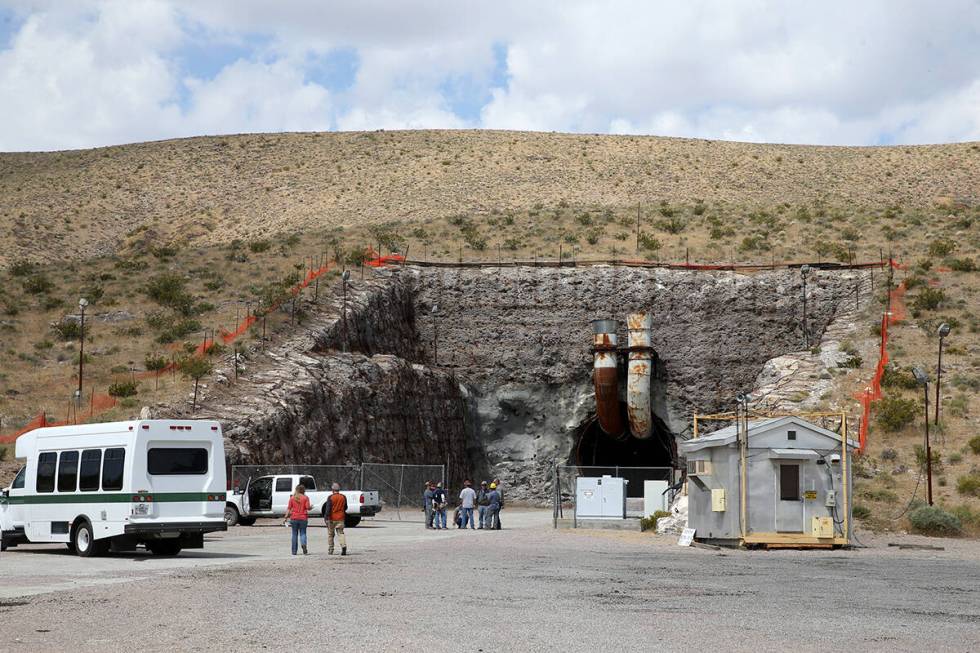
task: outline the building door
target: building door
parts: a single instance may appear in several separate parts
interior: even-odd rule
[[[801,463],[791,463],[785,462],[777,465],[775,522],[777,532],[803,533],[803,522],[802,469]]]

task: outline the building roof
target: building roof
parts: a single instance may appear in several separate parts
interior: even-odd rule
[[[840,435],[802,418],[794,416],[788,416],[754,420],[749,420],[748,436],[751,438],[774,429],[793,424],[832,439],[839,443],[843,440]],[[726,446],[735,442],[738,435],[738,427],[736,423],[699,438],[686,441],[681,446],[682,451],[686,453],[711,447]],[[848,446],[856,449],[857,443],[849,438]]]

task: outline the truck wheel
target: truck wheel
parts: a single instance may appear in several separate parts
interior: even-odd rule
[[[240,516],[238,510],[234,506],[226,506],[224,513],[224,519],[226,523],[229,528],[234,526],[238,524],[240,520]]]
[[[72,534],[68,549],[81,557],[92,557],[100,554],[104,548],[103,545],[95,540],[92,527],[87,521],[83,521],[77,525]]]
[[[352,528],[357,526],[361,522],[361,517],[356,515],[345,515],[344,523],[345,527]]]
[[[182,548],[181,544],[179,539],[166,539],[164,540],[158,540],[147,543],[146,546],[154,555],[167,556],[174,556],[179,554]]]
[[[238,524],[244,526],[251,526],[255,524],[256,518],[252,517],[239,517]]]

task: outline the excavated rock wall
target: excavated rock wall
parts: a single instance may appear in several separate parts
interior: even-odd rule
[[[505,479],[513,497],[547,501],[552,464],[572,462],[576,434],[581,424],[596,411],[591,383],[591,319],[610,317],[621,320],[620,343],[626,343],[625,315],[634,311],[649,311],[654,315],[653,345],[659,356],[653,387],[655,414],[672,433],[682,437],[690,428],[690,414],[732,409],[736,394],[750,391],[766,361],[784,353],[803,349],[801,276],[797,270],[765,272],[750,276],[724,272],[699,272],[603,267],[555,269],[547,268],[422,269],[417,271],[417,312],[424,316],[416,321],[425,363],[450,368],[473,392],[477,438],[485,450],[485,459],[472,461],[479,476],[498,475]],[[848,272],[812,272],[807,284],[811,344],[816,344],[842,299],[849,296],[853,283]]]

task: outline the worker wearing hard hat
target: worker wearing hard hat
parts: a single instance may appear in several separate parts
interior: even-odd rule
[[[487,524],[486,528],[493,529],[499,529],[499,512],[501,505],[501,496],[497,489],[497,483],[490,483],[490,490],[487,496],[488,501],[487,518]]]

